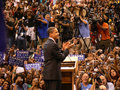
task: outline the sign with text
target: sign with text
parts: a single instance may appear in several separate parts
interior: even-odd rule
[[[9,65],[17,65],[21,67],[24,67],[24,60],[13,57],[9,57],[9,62],[8,60]]]
[[[23,59],[24,60],[28,60],[29,58],[29,51],[16,51],[16,58]]]
[[[77,55],[72,54],[68,55],[65,59],[64,62],[68,62],[69,60],[69,62],[74,61],[78,61],[76,60],[81,61],[83,61],[85,59],[85,55]]]
[[[35,61],[40,63],[41,64],[45,63],[44,62],[44,56],[42,55],[34,54],[34,57]]]
[[[39,63],[35,63],[33,64],[25,64],[25,69],[28,70],[34,69],[39,70],[41,70],[40,67],[41,69],[41,65]]]
[[[78,56],[78,61],[82,61],[85,60],[85,55],[82,55],[82,54]]]

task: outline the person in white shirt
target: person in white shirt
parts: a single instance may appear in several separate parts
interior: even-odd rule
[[[109,82],[107,82],[107,80],[105,76],[101,75],[100,78],[102,82],[103,85],[106,86],[107,90],[115,90],[113,83]]]

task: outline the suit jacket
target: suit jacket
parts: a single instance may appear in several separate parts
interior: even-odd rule
[[[69,53],[68,49],[67,48],[64,52],[60,52],[62,51],[58,48],[58,46],[52,39],[48,39],[45,44],[44,47],[44,59],[45,57],[43,72],[43,79],[46,80],[61,80],[61,63]]]

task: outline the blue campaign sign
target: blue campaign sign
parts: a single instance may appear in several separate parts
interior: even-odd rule
[[[29,58],[29,51],[16,51],[16,58],[23,59],[24,60],[28,60]]]
[[[65,59],[64,61],[77,61],[78,59],[78,61],[86,59],[85,58],[85,56],[83,55],[81,55],[69,54]]]
[[[13,57],[9,57],[8,63],[10,64],[8,65],[17,65],[21,67],[24,67],[24,60]]]
[[[1,65],[4,61],[4,53],[0,52],[0,63]]]
[[[37,63],[33,63],[35,64],[25,64],[25,69],[27,70],[31,70],[32,68],[37,70],[41,70],[41,64]]]
[[[34,54],[34,57],[35,61],[40,63],[43,64],[44,60],[44,56],[38,55],[39,54]]]
[[[79,55],[78,57],[78,61],[82,61],[85,60],[85,55]]]
[[[42,49],[41,52],[41,56],[44,56],[44,53]]]

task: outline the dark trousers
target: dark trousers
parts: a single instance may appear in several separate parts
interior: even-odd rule
[[[99,46],[99,48],[105,51],[107,48],[110,48],[110,40],[109,39],[107,40],[101,40],[98,46]]]
[[[59,80],[45,80],[45,84],[46,90],[61,90],[61,81]]]
[[[23,40],[18,39],[17,42],[17,48],[19,48],[21,50],[26,50],[26,40],[25,39]]]
[[[8,41],[9,46],[11,49],[12,45],[16,44],[14,42],[14,40],[15,42],[14,37],[10,37],[9,36]]]

